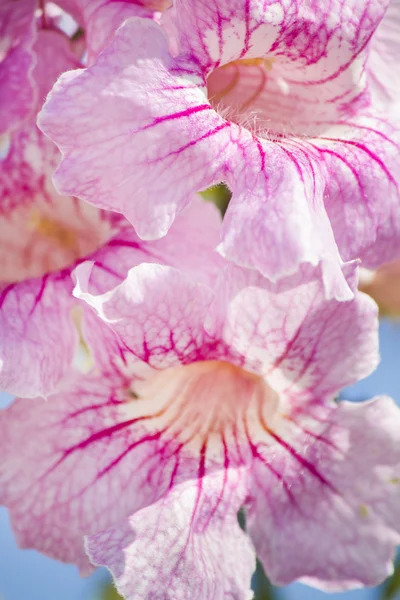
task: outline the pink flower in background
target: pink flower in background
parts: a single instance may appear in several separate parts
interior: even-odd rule
[[[178,0],[163,19],[169,40],[160,26],[148,19],[128,20],[91,68],[65,74],[52,91],[40,117],[40,126],[58,144],[64,158],[56,174],[56,185],[63,193],[74,194],[100,207],[124,213],[144,240],[165,235],[178,212],[186,205],[191,193],[225,180],[233,194],[222,228],[219,252],[239,265],[256,269],[273,282],[297,272],[302,264],[320,265],[328,297],[346,299],[352,295],[342,271],[342,263],[360,257],[371,268],[399,255],[400,219],[398,184],[398,131],[372,103],[370,89],[374,71],[368,60],[374,32],[385,12],[387,2],[360,1],[324,3],[288,2]]]
[[[91,562],[110,567],[119,591],[129,600],[159,597],[168,589],[173,598],[248,598],[256,551],[273,583],[286,584],[298,578],[330,590],[380,582],[389,572],[395,545],[399,542],[399,411],[389,399],[381,398],[357,405],[332,400],[339,389],[366,375],[377,365],[376,310],[371,300],[358,293],[352,302],[327,301],[318,280],[298,287],[295,291],[270,287],[252,272],[221,266],[219,281],[209,259],[202,266],[184,271],[161,264],[139,264],[130,270],[126,279],[104,295],[93,295],[99,271],[86,264],[79,266],[77,294],[94,306],[107,327],[91,326],[91,346],[97,349],[97,369],[70,382],[47,402],[16,402],[0,416],[0,448],[4,463],[0,476],[0,501],[8,506],[19,543],[89,569],[83,549],[83,535],[88,535],[86,546]],[[238,527],[237,512],[243,506],[246,514],[246,534]],[[132,264],[132,255],[115,261],[117,265]]]
[[[71,375],[79,342],[80,329],[84,326],[77,301],[73,298],[71,272],[80,261],[90,258],[97,261],[97,269],[103,273],[102,285],[97,292],[106,291],[106,281],[111,280],[113,287],[126,273],[114,260],[119,260],[115,248],[120,244],[131,244],[139,249],[147,247],[138,240],[128,222],[114,213],[106,213],[76,199],[58,195],[51,182],[52,175],[60,158],[58,148],[35,127],[35,113],[9,134],[0,162],[0,388],[25,397],[46,396],[56,390],[61,380]],[[44,98],[59,74],[80,64],[71,49],[70,40],[62,31],[42,27],[40,18],[37,22],[36,40],[32,49],[36,65],[32,74],[38,103]],[[210,245],[209,240],[216,244],[218,239],[219,223],[217,216],[208,218],[210,208],[199,216],[196,202],[192,211],[184,215],[171,239],[158,245],[160,254],[166,262],[174,260],[174,253],[181,253],[189,238],[194,246],[193,252],[198,252],[201,243]],[[105,247],[111,249],[102,260]],[[141,260],[147,260],[145,250]],[[150,255],[153,263],[157,257]]]
[[[159,20],[162,12],[172,3],[168,0],[60,0],[60,4],[73,16],[82,28],[85,35],[85,49],[87,53],[87,61],[90,65],[102,50],[111,42],[117,29],[127,18],[136,16],[137,17]]]
[[[51,186],[49,176],[59,157],[58,151],[51,142],[40,133],[35,126],[19,132],[2,167],[0,184],[6,187],[0,206],[0,330],[0,385],[2,389],[25,397],[46,396],[56,390],[62,379],[70,377],[79,342],[87,317],[82,318],[82,305],[72,295],[73,285],[71,274],[76,265],[88,258],[95,261],[98,275],[96,292],[105,292],[108,284],[113,286],[126,275],[118,253],[119,247],[132,247],[140,257],[140,261],[165,261],[172,264],[181,253],[187,253],[189,263],[195,266],[202,260],[201,247],[205,247],[210,254],[218,239],[219,219],[216,209],[197,199],[189,211],[184,212],[167,238],[149,244],[138,239],[131,225],[113,213],[105,213],[74,198],[59,196]],[[153,254],[148,245],[156,247]]]
[[[0,388],[28,397],[53,393],[60,379],[70,372],[78,341],[78,333],[73,323],[77,316],[73,311],[74,301],[72,294],[71,270],[84,257],[90,256],[117,231],[115,219],[75,199],[59,196],[52,187],[49,178],[52,168],[59,158],[58,150],[32,125],[15,134],[8,156],[0,167],[0,186],[10,192],[2,196],[0,207],[0,330]]]
[[[13,0],[2,0],[0,8],[0,87],[1,91],[0,98],[0,160],[7,140],[2,137],[9,131],[14,129],[31,111],[35,101],[35,92],[32,74],[34,63],[34,58],[32,52],[32,47],[34,40],[34,20],[35,0],[24,0],[17,2]]]
[[[33,102],[25,112],[14,102],[9,97],[7,106],[17,108],[20,121],[7,133],[0,161],[0,330],[0,384],[2,389],[28,396],[44,395],[55,390],[56,383],[70,367],[77,340],[77,334],[71,320],[72,286],[67,268],[101,244],[111,228],[99,211],[72,199],[59,196],[50,181],[59,158],[59,151],[35,126],[36,115],[44,98],[59,74],[65,70],[77,67],[79,63],[71,51],[68,38],[61,32],[43,29],[31,10],[29,28],[35,40],[26,54],[32,59],[33,69],[25,74],[14,62],[12,71],[19,74],[18,88],[23,94],[28,83],[32,84]],[[34,8],[34,2],[11,2],[9,6],[10,18],[26,7]]]

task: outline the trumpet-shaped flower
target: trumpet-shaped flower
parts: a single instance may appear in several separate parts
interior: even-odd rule
[[[222,600],[227,597],[250,599],[250,580],[257,552],[274,584],[285,584],[297,578],[330,590],[377,583],[389,572],[395,546],[399,541],[399,481],[400,415],[392,400],[382,397],[358,405],[333,400],[339,389],[370,373],[377,361],[376,306],[360,292],[350,302],[326,301],[321,282],[313,280],[296,288],[271,286],[250,271],[219,266],[220,278],[204,269],[182,271],[164,264],[139,264],[130,269],[127,278],[103,295],[96,294],[97,265],[83,264],[77,268],[77,295],[96,309],[98,315],[90,328],[91,344],[97,351],[97,369],[70,382],[48,401],[16,402],[0,415],[0,448],[3,461],[0,476],[0,501],[8,506],[19,543],[80,566],[86,572],[90,567],[83,540],[91,563],[107,566],[113,573],[118,590],[129,600],[162,598],[168,588],[171,597]],[[237,511],[245,510],[246,532],[239,529]]]
[[[256,269],[273,282],[297,272],[302,264],[320,265],[328,297],[346,299],[352,295],[343,272],[343,263],[360,257],[371,268],[400,254],[400,216],[398,186],[398,131],[373,103],[374,62],[367,60],[374,47],[374,32],[384,15],[387,2],[353,0],[349,2],[263,1],[178,0],[163,18],[164,28],[149,19],[129,19],[116,34],[113,42],[90,68],[65,74],[53,89],[40,116],[40,126],[61,149],[64,157],[55,177],[56,186],[64,193],[74,194],[98,206],[125,214],[143,239],[153,239],[165,235],[176,215],[187,204],[191,192],[203,190],[223,180],[232,191],[232,198],[223,222],[219,252],[241,266]],[[380,29],[381,42],[387,28]]]

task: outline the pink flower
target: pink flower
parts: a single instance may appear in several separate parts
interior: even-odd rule
[[[45,395],[53,390],[71,364],[77,339],[77,333],[71,319],[72,289],[68,267],[75,265],[77,259],[96,249],[106,236],[109,227],[99,211],[70,198],[63,198],[56,193],[51,182],[52,174],[59,160],[59,151],[35,126],[36,113],[43,99],[61,72],[79,65],[69,47],[69,39],[61,32],[41,29],[33,14],[34,2],[7,2],[10,23],[21,13],[30,22],[26,26],[32,37],[26,56],[32,59],[33,70],[25,72],[14,62],[11,69],[19,77],[18,88],[23,96],[27,82],[32,84],[30,109],[23,112],[19,105],[20,95],[14,93],[16,100],[7,97],[7,106],[18,111],[18,119],[8,131],[0,161],[0,330],[0,387],[26,396]],[[10,45],[13,49],[18,39],[14,30]]]
[[[100,207],[123,213],[131,221],[142,239],[156,239],[166,234],[177,213],[185,206],[191,193],[225,180],[234,195],[223,223],[219,253],[242,266],[256,269],[273,282],[297,272],[302,264],[320,265],[328,297],[349,298],[351,294],[342,271],[343,263],[360,257],[371,268],[399,254],[400,220],[398,185],[398,131],[371,103],[370,84],[374,66],[366,66],[371,38],[384,13],[386,2],[356,0],[330,3],[288,2],[178,0],[164,20],[169,40],[160,26],[148,19],[126,21],[110,46],[89,69],[64,74],[51,93],[40,117],[40,127],[59,145],[64,157],[55,177],[56,185],[63,193],[74,194]]]
[[[173,598],[250,598],[249,585],[257,551],[273,583],[284,584],[299,578],[328,590],[376,584],[389,572],[395,545],[399,542],[399,463],[400,412],[387,397],[356,405],[332,400],[339,389],[370,373],[377,361],[376,308],[372,301],[358,292],[351,302],[327,301],[319,281],[302,284],[295,290],[271,286],[251,272],[219,265],[219,281],[209,271],[210,261],[204,261],[205,268],[185,271],[162,264],[136,264],[121,283],[100,296],[95,293],[98,270],[84,263],[77,268],[77,295],[94,306],[107,327],[90,326],[91,346],[96,349],[98,369],[78,377],[48,401],[16,402],[0,415],[0,447],[3,467],[0,474],[0,501],[9,507],[18,542],[89,570],[89,563],[83,549],[83,535],[91,563],[109,566],[120,592],[129,600],[160,598],[168,587]],[[246,514],[246,533],[240,529],[235,516],[242,506]],[[117,264],[132,263],[132,256],[127,256]]]

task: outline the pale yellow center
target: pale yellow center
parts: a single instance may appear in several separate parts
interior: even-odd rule
[[[196,445],[198,450],[205,442],[208,446],[220,443],[223,438],[246,437],[254,426],[263,427],[273,419],[277,409],[279,400],[278,396],[260,376],[224,361],[201,361],[185,366],[174,367],[160,372],[155,372],[141,380],[134,382],[126,397],[126,408],[129,418],[146,417],[146,427],[168,431],[169,435],[187,445]]]
[[[79,244],[76,232],[57,221],[41,214],[38,210],[34,210],[31,215],[30,223],[31,229],[42,237],[45,238],[61,249],[72,251],[78,258],[79,254]]]

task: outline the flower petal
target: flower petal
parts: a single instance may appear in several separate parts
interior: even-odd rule
[[[333,300],[327,301],[320,281],[314,280],[299,283],[295,286],[271,285],[260,277],[256,280],[254,274],[236,268],[225,271],[212,305],[208,312],[205,327],[211,338],[221,338],[230,351],[243,357],[244,367],[265,377],[271,387],[293,401],[297,405],[311,398],[320,402],[335,395],[340,389],[370,374],[376,367],[379,359],[377,306],[366,295],[356,292],[354,299],[346,302]],[[349,272],[348,277],[349,286],[354,289],[354,272]]]
[[[86,19],[87,26],[86,33],[88,60],[88,65],[92,64],[101,51],[110,44],[119,26],[127,19],[131,17],[154,18],[154,13],[143,6],[130,2],[119,2],[109,1],[97,9],[91,17]]]
[[[102,295],[93,295],[86,291],[88,287],[87,266],[83,265],[76,270],[78,284],[74,293],[93,307],[102,319],[109,323],[127,348],[138,358],[154,367],[165,368],[184,361],[188,363],[200,357],[201,349],[207,339],[203,324],[208,307],[212,299],[212,291],[204,285],[194,282],[177,269],[163,265],[149,264],[142,264],[130,270],[126,279],[113,290]]]
[[[57,276],[50,275],[0,287],[0,387],[10,393],[25,397],[46,396],[54,391],[60,380],[71,369],[78,340],[76,331],[73,325],[71,312],[74,302],[72,295],[72,282],[68,271]]]
[[[152,421],[152,416],[137,418],[129,416],[130,404],[135,403],[124,378],[85,375],[70,383],[64,390],[44,401],[38,398],[29,402],[18,400],[0,414],[0,444],[2,460],[0,475],[0,502],[8,506],[19,544],[24,547],[33,547],[53,557],[64,561],[77,563],[85,573],[90,567],[83,549],[83,535],[100,531],[114,525],[140,508],[156,500],[178,479],[176,466],[180,463],[180,476],[194,475],[193,462],[184,460],[182,446],[162,438],[162,433],[155,428],[149,430],[146,424]]]
[[[90,278],[87,282],[87,291],[98,294],[104,294],[120,283],[124,279],[131,268],[143,263],[150,263],[163,265],[174,266],[194,280],[213,287],[219,274],[225,263],[215,249],[220,234],[221,222],[220,213],[213,204],[204,202],[196,195],[192,201],[176,219],[167,236],[159,240],[148,242],[141,240],[130,225],[121,218],[120,231],[103,248],[99,249],[94,258],[94,266],[90,274]]]
[[[222,240],[219,250],[221,254],[243,267],[257,269],[268,279],[274,282],[297,273],[302,264],[321,265],[328,298],[335,297],[342,300],[350,299],[352,295],[342,271],[342,262],[323,202],[325,183],[323,174],[312,152],[305,152],[290,143],[262,142],[247,144],[242,143],[242,160],[236,164],[235,174],[227,179],[234,193],[222,227]]]
[[[183,52],[191,56],[207,70],[242,58],[275,57],[287,66],[294,79],[308,79],[310,83],[332,79],[343,71],[355,58],[365,46],[382,17],[389,2],[370,2],[366,5],[362,0],[349,0],[345,5],[339,0],[327,4],[319,3],[312,6],[305,0],[268,2],[268,6],[263,0],[188,0],[177,0],[174,4],[174,22]]]
[[[400,430],[400,412],[389,398],[378,398],[369,402],[354,404],[343,402],[326,413],[312,409],[290,415],[284,427],[285,434],[276,436],[279,442],[272,447],[259,447],[258,464],[254,467],[253,496],[247,512],[247,528],[271,581],[278,585],[285,585],[299,578],[312,585],[331,591],[379,584],[391,571],[395,548],[400,540],[399,466]]]
[[[332,123],[331,128],[314,140],[305,141],[305,151],[310,146],[318,151],[327,171],[329,184],[326,188],[325,204],[342,258],[346,261],[356,257],[362,258],[365,268],[373,268],[400,256],[400,179],[398,171],[398,157],[400,146],[399,129],[382,117],[359,114],[355,118]]]
[[[370,48],[370,53],[368,61],[368,74],[371,80],[370,87],[374,95],[374,99],[385,106],[389,106],[398,101],[400,86],[400,75],[397,63],[400,47],[399,37],[400,31],[400,0],[391,0],[384,18],[375,33],[371,41]]]
[[[219,473],[180,486],[154,504],[138,512],[126,522],[112,529],[88,538],[87,547],[90,558],[94,564],[107,566],[113,574],[118,591],[128,600],[147,600],[165,597],[166,589],[172,598],[190,598],[194,600],[223,600],[229,597],[238,600],[250,600],[253,594],[250,588],[250,580],[255,567],[255,554],[247,537],[240,528],[237,521],[237,514],[245,495],[244,472],[230,470],[223,474]]]
[[[122,212],[131,221],[140,237],[146,239],[159,238],[166,234],[177,213],[181,211],[191,198],[191,192],[199,191],[219,182],[218,167],[223,161],[222,147],[226,140],[224,120],[212,111],[203,91],[190,82],[181,79],[177,89],[176,77],[169,73],[173,60],[168,51],[167,40],[159,26],[147,19],[130,19],[122,26],[110,47],[103,52],[94,66],[89,69],[63,75],[52,92],[40,116],[40,126],[57,144],[65,156],[55,176],[56,186],[65,193],[76,195],[100,207]],[[221,155],[210,162],[210,142],[220,149]],[[86,119],[88,109],[91,114],[90,121]],[[94,106],[92,100],[95,95],[98,101]],[[203,119],[196,118],[201,112]]]
[[[192,280],[211,287],[215,285],[216,280],[222,268],[223,260],[214,250],[219,236],[221,220],[218,210],[212,204],[208,204],[196,197],[191,203],[176,219],[166,237],[149,243],[139,239],[132,227],[122,227],[120,232],[102,248],[92,256],[93,264],[80,265],[76,271],[78,281],[77,296],[88,299],[87,293],[94,296],[105,294],[120,284],[126,277],[130,269],[143,263],[149,263],[175,266]],[[96,363],[106,371],[111,368],[110,354],[120,355],[120,343],[115,340],[113,332],[107,326],[104,331],[104,325],[92,311],[85,310],[82,325],[82,330],[84,338],[94,354]],[[113,345],[114,351],[110,351]]]

